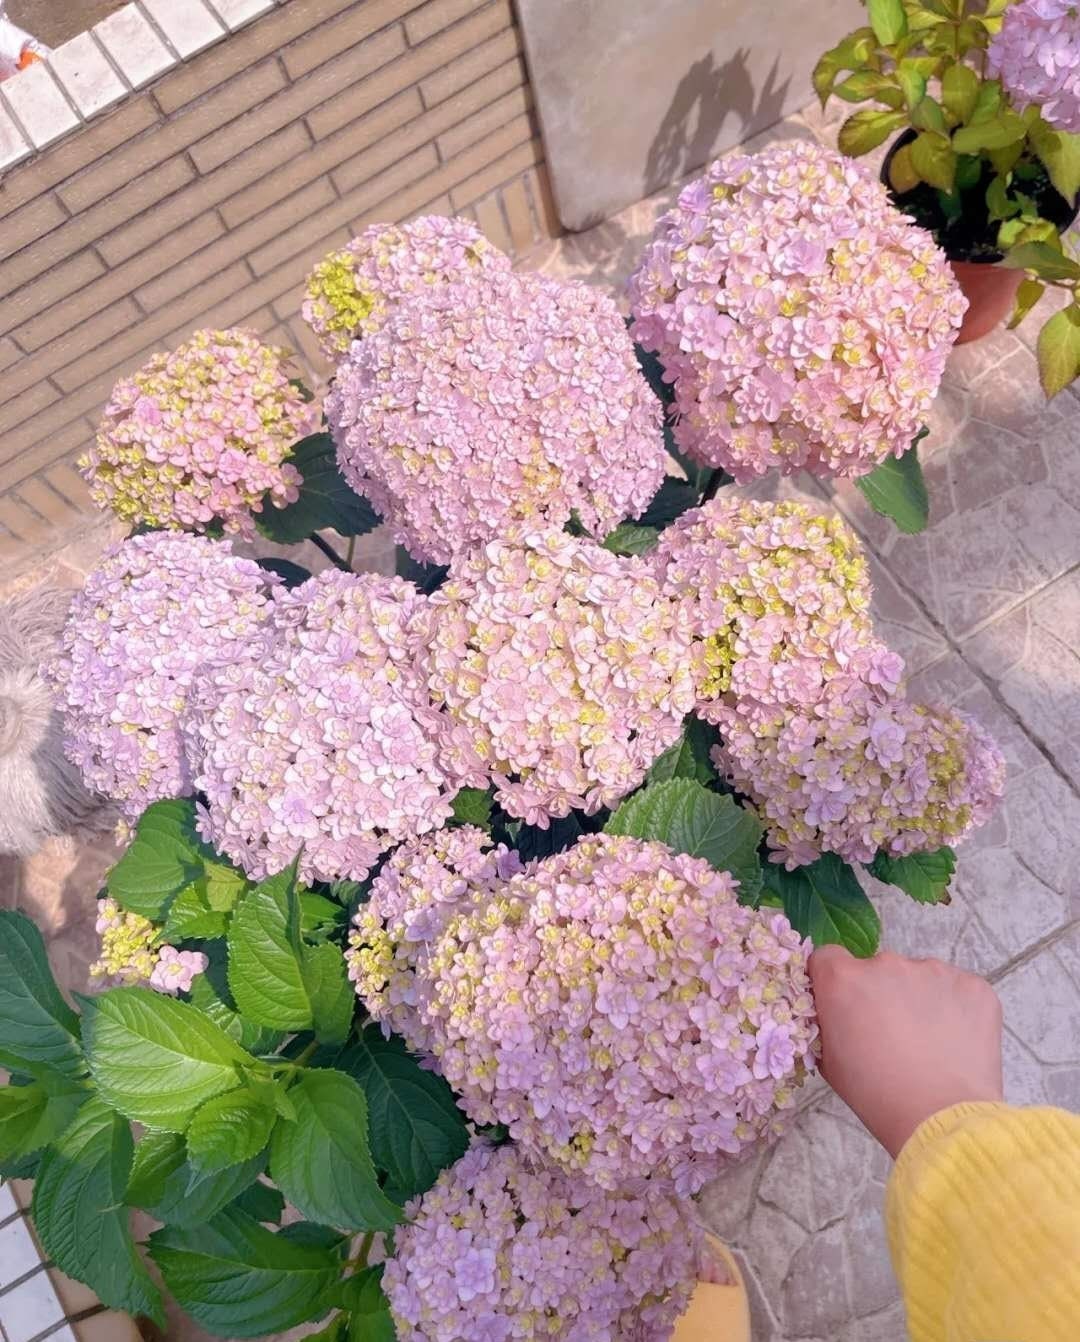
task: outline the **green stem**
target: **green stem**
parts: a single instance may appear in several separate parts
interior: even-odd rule
[[[355,535],[349,538],[346,556],[346,562],[351,569],[354,558],[357,537]]]
[[[367,1232],[362,1239],[360,1249],[356,1259],[356,1264],[359,1271],[367,1267],[370,1253],[374,1240],[374,1232]]]
[[[318,1040],[312,1040],[298,1055],[295,1059],[276,1058],[272,1065],[280,1072],[291,1078],[297,1073],[305,1068],[306,1064],[316,1051],[319,1046]]]
[[[353,571],[349,562],[340,555],[317,533],[312,533],[308,538],[336,567],[348,573]]]

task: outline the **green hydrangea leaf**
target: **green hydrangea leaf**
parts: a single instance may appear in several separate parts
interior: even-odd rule
[[[356,1003],[355,991],[347,976],[347,970],[342,952],[336,945],[326,943],[313,947],[305,947],[303,963],[304,984],[310,1000],[315,1034],[320,1043],[333,1045],[343,1043],[348,1036]]]
[[[278,1190],[263,1182],[256,1181],[235,1199],[233,1205],[240,1211],[257,1221],[264,1223],[279,1223],[285,1208],[284,1198]]]
[[[644,554],[654,548],[659,537],[659,533],[654,527],[623,523],[610,532],[602,541],[603,548],[622,556],[632,556]]]
[[[870,957],[877,951],[880,938],[880,919],[851,867],[835,854],[825,853],[814,863],[789,872],[779,865],[769,864],[765,872],[766,887],[778,895],[785,913],[794,928],[804,936],[810,937],[816,945],[841,944],[858,957]]]
[[[214,1096],[235,1088],[245,1069],[268,1071],[194,1005],[139,987],[123,987],[85,1000],[84,1037],[89,1065],[103,1099],[124,1115],[151,1128],[183,1133],[196,1109]]]
[[[648,783],[656,783],[675,778],[688,778],[705,785],[715,782],[717,776],[710,759],[710,751],[716,740],[715,730],[692,714],[687,720],[681,738],[656,760],[648,771]]]
[[[195,830],[195,806],[193,798],[155,802],[145,811],[137,823],[134,837],[122,856],[106,877],[107,891],[127,910],[153,920],[161,920],[170,898],[203,873],[204,851]]]
[[[105,1305],[134,1314],[145,1314],[164,1325],[161,1297],[135,1247],[123,1198],[131,1166],[133,1146],[130,1125],[95,1096],[87,1102],[41,1160],[34,1189],[32,1216],[42,1247],[57,1266],[68,1275],[89,1285]]]
[[[289,460],[303,477],[298,500],[279,509],[268,503],[256,517],[259,532],[278,544],[293,544],[303,540],[314,532],[329,528],[346,537],[365,535],[380,525],[380,518],[367,500],[353,491],[340,473],[333,439],[328,432],[313,434],[297,443]]]
[[[882,851],[877,854],[869,867],[870,873],[883,882],[898,887],[919,903],[932,904],[948,904],[950,900],[949,886],[956,867],[956,854],[949,846],[930,852],[917,853],[902,857],[893,857]]]
[[[440,1076],[422,1067],[397,1038],[385,1039],[377,1025],[369,1025],[357,1041],[341,1054],[334,1064],[357,1080],[366,1095],[371,1152],[377,1167],[386,1171],[395,1197],[403,1202],[426,1191],[433,1185],[440,1171],[465,1153],[469,1140],[466,1122],[449,1086]]]
[[[21,1070],[50,1072],[72,1078],[85,1075],[86,1065],[79,1042],[80,1020],[61,995],[50,969],[41,933],[24,913],[4,910],[0,914],[0,1052],[5,1056],[2,1065],[8,1066],[16,1059]]]
[[[192,1166],[201,1172],[208,1173],[240,1163],[256,1155],[266,1146],[278,1117],[276,1108],[262,1095],[251,1089],[239,1089],[211,1098],[195,1112],[187,1131],[187,1153]]]
[[[349,1311],[349,1330],[346,1335],[350,1342],[394,1342],[397,1336],[388,1301],[382,1288],[383,1267],[378,1266],[364,1269],[342,1282],[339,1288],[339,1303]]]
[[[379,1187],[369,1145],[367,1105],[364,1091],[352,1077],[336,1070],[307,1070],[288,1092],[297,1112],[295,1122],[278,1124],[272,1137],[270,1164],[272,1178],[287,1198],[308,1220],[345,1230],[390,1230],[399,1220],[400,1212]]]
[[[691,483],[668,475],[646,510],[637,521],[640,526],[662,530],[689,509],[698,504],[698,492]]]
[[[127,1205],[142,1208],[158,1220],[181,1227],[197,1227],[242,1196],[256,1183],[266,1166],[266,1149],[243,1161],[222,1170],[206,1172],[195,1169],[188,1159],[185,1140],[177,1133],[147,1132],[138,1143],[124,1199]]]
[[[55,1140],[67,1127],[80,1107],[91,1096],[88,1088],[73,1082],[64,1082],[54,1087],[48,1087],[39,1081],[26,1086],[6,1085],[0,1089],[0,1157],[6,1161],[21,1158],[39,1150]]]
[[[491,791],[475,788],[463,788],[456,795],[452,804],[454,821],[461,824],[474,825],[490,833],[493,802]]]
[[[620,805],[605,824],[605,832],[662,842],[675,851],[705,858],[717,870],[730,872],[740,882],[739,897],[742,902],[753,902],[761,886],[761,867],[758,850],[763,828],[757,818],[728,795],[711,791],[693,779],[680,777],[647,785]]]
[[[874,511],[893,520],[899,530],[906,534],[915,534],[925,529],[929,519],[929,498],[918,453],[916,441],[901,458],[890,457],[868,474],[857,478],[856,483]]]
[[[184,1310],[207,1331],[219,1337],[244,1338],[281,1332],[326,1314],[330,1306],[330,1295],[342,1270],[337,1254],[329,1248],[303,1243],[281,1233],[274,1233],[236,1209],[225,1209],[203,1225],[185,1229],[169,1225],[150,1236],[150,1253],[171,1293]]]
[[[907,18],[902,0],[867,0],[867,6],[870,23],[876,38],[882,46],[888,46],[897,42],[907,34]]]
[[[300,934],[300,909],[297,894],[294,866],[258,884],[244,895],[233,914],[228,937],[228,986],[240,1014],[250,1021],[279,1030],[294,1031],[310,1028],[313,1019],[311,1002],[304,977],[303,950]]]

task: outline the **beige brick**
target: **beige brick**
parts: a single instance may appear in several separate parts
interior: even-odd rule
[[[187,313],[197,311],[208,299],[212,302],[218,297],[224,298],[242,288],[250,278],[247,268],[240,263],[213,276],[207,277],[190,293],[149,319],[142,319],[130,330],[65,367],[55,375],[54,381],[66,392],[82,387],[112,365],[131,360],[135,356],[154,347],[160,336],[178,322],[187,320]]]
[[[141,314],[130,298],[125,298],[84,322],[34,354],[26,356],[0,380],[0,404],[16,403],[25,391],[53,375],[75,355],[86,355],[119,334],[134,327],[141,319]]]
[[[278,53],[292,40],[307,33],[318,23],[356,4],[358,0],[291,0],[275,12],[266,16],[163,79],[155,86],[154,97],[164,113],[171,113],[237,74],[244,73],[264,57]]]
[[[512,248],[512,240],[502,210],[497,192],[474,205],[474,211],[477,224],[486,239],[500,249],[509,252]]]
[[[357,44],[420,5],[424,0],[366,0],[363,4],[354,5],[333,21],[323,24],[308,36],[298,40],[283,51],[282,60],[291,79],[297,80],[314,69],[323,66],[343,51]]]
[[[68,527],[79,519],[79,510],[73,507],[71,503],[55,491],[41,477],[33,477],[22,482],[13,495],[16,501],[27,504],[43,517],[54,528]]]
[[[385,157],[390,166],[383,172],[369,178],[358,190],[348,193],[321,212],[318,217],[320,228],[331,228],[344,225],[362,211],[372,207],[409,183],[437,169],[438,161],[433,146],[426,145],[412,154],[401,157],[398,152],[388,151]],[[249,261],[257,276],[265,274],[302,249],[304,241],[310,237],[310,225],[304,223],[250,255]]]
[[[500,193],[510,232],[513,251],[519,254],[526,252],[537,240],[537,229],[528,192],[523,178],[518,178],[502,189]]]
[[[0,305],[0,329],[14,330],[18,323],[40,314],[54,312],[66,306],[65,300],[105,273],[105,267],[93,251],[87,250],[54,267],[45,275],[19,290]],[[100,303],[94,302],[72,320],[64,316],[55,333],[66,331],[101,307]],[[16,336],[25,351],[34,351],[48,339],[25,339],[26,327]]]
[[[0,491],[7,490],[73,452],[84,450],[94,436],[81,414],[92,405],[99,411],[104,404],[112,384],[99,388],[95,385],[75,399],[63,399],[43,413],[34,423],[0,440]]]
[[[192,180],[196,174],[184,158],[168,161],[152,172],[139,176],[127,187],[48,234],[37,244],[26,248],[0,266],[0,294],[11,291],[108,232],[121,219],[136,215],[149,206],[158,204],[163,198]]]
[[[403,32],[398,26],[382,32],[356,48],[327,63],[314,73],[191,148],[191,157],[201,173],[208,173],[248,147],[317,106],[329,96],[357,82],[360,78],[392,60],[405,49]]]
[[[339,191],[347,192],[392,160],[394,155],[403,155],[453,126],[467,145],[484,137],[483,116],[469,121],[469,114],[484,108],[513,75],[513,69],[504,66],[454,98],[423,114],[400,129],[397,133],[341,165],[332,176]]]
[[[370,112],[338,134],[285,161],[278,171],[265,176],[245,190],[234,193],[222,204],[221,213],[229,227],[233,227],[280,200],[283,190],[294,190],[328,172],[347,158],[393,132],[416,117],[423,110],[418,92],[414,87],[380,104]],[[367,80],[358,88],[366,88]]]
[[[59,197],[72,213],[83,211],[147,170],[229,123],[286,86],[287,81],[276,61],[270,60],[245,72],[244,77],[201,102],[198,106],[134,141],[123,149],[104,157],[99,164],[60,188]]]
[[[307,121],[316,139],[321,139],[354,119],[357,115],[356,98],[363,99],[363,111],[404,88],[414,85],[453,58],[459,47],[455,29],[412,51],[353,89],[349,89],[308,114]],[[516,52],[516,42],[497,59],[498,52],[493,49],[491,63],[473,72],[476,80],[496,66],[503,64]],[[460,26],[474,30],[472,40],[481,41],[488,22],[486,12]],[[425,100],[428,107],[433,104]]]
[[[216,213],[207,213],[182,228],[172,228],[156,247],[141,253],[132,260],[108,271],[103,278],[77,293],[69,301],[54,304],[14,333],[25,349],[34,350],[55,339],[89,316],[134,291],[138,286],[161,276],[171,267],[221,236],[226,230]],[[51,282],[51,275],[21,291],[14,302],[41,286],[46,288]]]
[[[16,362],[22,355],[20,350],[9,337],[0,338],[0,372]]]
[[[284,264],[238,294],[231,300],[200,316],[199,320],[202,325],[215,325],[220,321],[243,322],[250,313],[272,305],[279,318],[288,317],[300,310],[306,277],[314,265],[329,252],[343,245],[349,240],[350,232],[342,227],[314,241],[306,250],[292,257]],[[287,297],[284,307],[278,303]]]
[[[59,399],[57,391],[50,383],[42,381],[0,405],[0,434],[4,434],[9,430],[26,422]]]
[[[44,196],[7,217],[0,228],[0,260],[8,258],[24,247],[66,222],[69,216],[54,197]]]
[[[449,195],[445,194],[425,204],[405,217],[406,220],[414,219],[422,215],[436,215],[451,216],[453,212]]]
[[[114,232],[100,242],[98,248],[108,265],[114,266],[131,257],[232,195],[238,189],[263,178],[277,167],[310,146],[310,137],[303,125],[299,123],[289,127],[231,162],[222,169],[172,197],[165,209],[153,210]]]
[[[0,185],[0,220],[6,218],[11,211],[59,183],[71,178],[160,120],[158,111],[145,94],[125,102],[118,108],[49,150],[48,154],[38,156],[5,175]]]
[[[222,329],[239,326],[261,335],[273,327],[277,319],[269,306],[250,311],[247,302],[247,290],[242,289],[221,304],[204,314],[200,314],[180,328],[166,335],[163,343],[167,346],[174,346],[189,335],[192,329]]]
[[[534,138],[508,152],[491,165],[455,187],[451,192],[451,199],[456,209],[461,208],[475,200],[495,187],[509,180],[537,163],[542,155],[542,146],[539,138]]]
[[[93,501],[87,484],[72,462],[64,461],[49,468],[45,473],[45,478],[52,488],[68,500],[78,511],[89,512],[96,506]]]
[[[20,542],[25,545],[37,545],[49,535],[50,529],[43,519],[11,495],[0,497],[0,523]]]
[[[405,25],[406,35],[410,45],[418,45],[451,24],[475,12],[492,0],[432,0],[407,19]],[[496,0],[496,5],[505,11],[507,24],[512,20],[507,0]]]
[[[556,209],[546,164],[542,163],[525,173],[524,177],[543,235],[550,238],[560,237],[564,231]]]
[[[437,146],[441,159],[446,160],[452,158],[487,135],[513,123],[515,119],[528,113],[533,105],[529,87],[518,87],[490,104],[479,113],[439,137]]]
[[[522,52],[517,28],[508,28],[481,42],[467,31],[472,28],[491,30],[502,26],[503,15],[494,7],[450,29],[440,40],[455,48],[453,62],[421,83],[421,93],[426,106],[430,107],[448,98],[473,82],[483,74]]]
[[[203,275],[216,273],[232,262],[247,257],[257,276],[260,272],[253,262],[260,245],[284,235],[300,221],[310,237],[312,217],[322,220],[324,209],[336,201],[337,197],[329,181],[321,180],[289,197],[243,226],[230,232],[227,236],[179,267],[169,271],[155,281],[136,292],[136,299],[146,311],[153,311],[199,284]]]

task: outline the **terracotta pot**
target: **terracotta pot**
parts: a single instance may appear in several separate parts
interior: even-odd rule
[[[952,260],[950,264],[969,305],[955,343],[962,344],[983,338],[999,326],[1011,311],[1019,284],[1024,274],[1023,270],[1011,269],[995,263]]]

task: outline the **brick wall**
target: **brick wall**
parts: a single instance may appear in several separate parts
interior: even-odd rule
[[[304,278],[316,260],[366,225],[431,212],[469,216],[497,245],[517,254],[557,232],[511,0],[277,0],[267,13],[245,22],[272,0],[143,0],[100,24],[78,64],[83,84],[65,78],[64,47],[53,65],[27,72],[64,98],[62,138],[10,167],[0,183],[0,557],[7,562],[60,543],[84,523],[90,503],[72,462],[93,436],[97,418],[115,379],[200,326],[246,325],[316,361],[318,354],[298,314]],[[23,75],[5,85],[0,115],[0,164],[18,156],[11,139],[42,142],[31,113],[49,100],[19,98]],[[93,60],[123,86],[110,111],[97,109],[84,72]],[[185,35],[174,18],[206,4],[216,27]],[[128,24],[127,38],[106,26],[118,19]],[[136,18],[142,46],[130,43]]]

